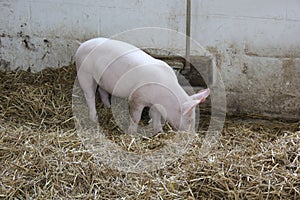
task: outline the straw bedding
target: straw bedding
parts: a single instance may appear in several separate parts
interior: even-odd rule
[[[300,199],[300,122],[285,122],[278,120],[267,120],[256,117],[227,117],[225,124],[217,145],[213,147],[209,153],[204,156],[199,156],[204,132],[199,130],[197,139],[193,143],[189,151],[164,168],[150,172],[140,173],[127,173],[113,169],[96,159],[86,146],[82,142],[76,131],[74,118],[72,112],[72,89],[76,74],[74,65],[58,69],[47,69],[35,74],[23,71],[0,73],[0,198],[37,199],[134,199]],[[109,110],[98,103],[99,116],[101,125],[108,132],[107,137],[121,147],[130,151],[138,151],[142,149],[152,151],[159,148],[172,137],[174,133],[162,135],[140,141],[132,142],[116,125]],[[204,110],[204,117],[201,123],[202,131],[206,128],[210,117]],[[171,132],[170,128],[166,127],[166,132]]]

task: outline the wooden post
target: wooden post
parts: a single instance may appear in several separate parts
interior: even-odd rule
[[[190,45],[191,27],[191,0],[187,0],[186,3],[186,45],[185,60],[185,64],[184,69],[185,73],[189,73],[190,71]]]

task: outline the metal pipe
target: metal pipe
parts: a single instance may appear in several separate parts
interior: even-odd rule
[[[191,0],[187,0],[186,3],[186,46],[185,59],[185,63],[184,70],[186,73],[190,72],[190,44],[191,28]]]

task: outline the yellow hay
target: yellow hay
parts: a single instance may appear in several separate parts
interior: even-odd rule
[[[217,145],[205,156],[199,156],[203,139],[203,135],[209,121],[209,112],[204,111],[204,116],[200,125],[202,130],[195,139],[189,152],[162,169],[147,173],[126,173],[112,169],[97,160],[90,151],[86,148],[77,134],[75,127],[75,122],[72,112],[72,90],[76,75],[74,65],[59,69],[47,69],[35,74],[23,71],[13,72],[0,72],[0,198],[35,199],[142,199],[287,199],[300,199],[300,122],[283,122],[276,120],[265,120],[261,118],[233,117],[227,119]],[[166,126],[165,133],[153,137],[140,140],[134,140],[118,128],[109,109],[103,107],[101,103],[98,103],[99,120],[101,125],[106,131],[106,136],[126,151],[139,152],[155,151],[171,140],[174,134],[170,128]]]

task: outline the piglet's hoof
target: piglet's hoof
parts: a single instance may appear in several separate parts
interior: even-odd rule
[[[133,135],[137,135],[137,130],[138,124],[134,123],[130,124],[130,125],[127,132],[129,133],[127,134]]]
[[[90,120],[95,123],[98,123],[98,115],[93,115],[95,116],[90,116]]]

